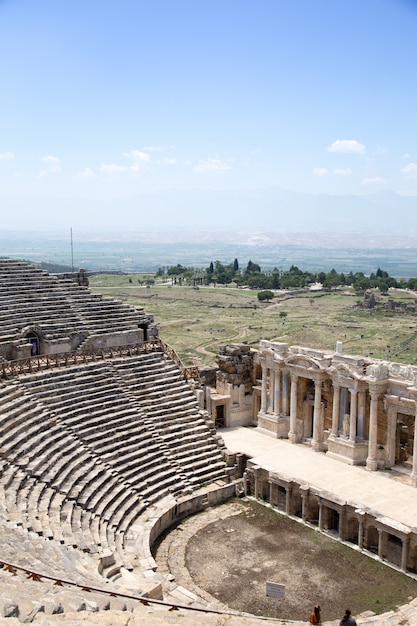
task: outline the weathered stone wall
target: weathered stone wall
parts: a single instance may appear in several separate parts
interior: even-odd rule
[[[93,335],[87,338],[82,345],[82,350],[90,349],[97,350],[121,347],[143,343],[144,337],[144,333],[142,329],[138,329],[137,331],[126,331],[118,333],[114,333],[101,335]]]
[[[245,385],[245,393],[251,393],[253,384],[253,363],[255,352],[251,347],[245,344],[229,344],[221,347],[217,356],[216,361],[219,368],[217,375],[217,382],[221,384],[228,383],[235,386]]]

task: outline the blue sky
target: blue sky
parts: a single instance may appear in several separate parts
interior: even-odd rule
[[[417,0],[70,0],[0,0],[0,203],[3,229],[74,228],[115,230],[199,227],[207,228],[224,218],[226,226],[239,221],[240,197],[277,188],[303,194],[367,195],[389,190],[417,198]],[[256,228],[259,208],[254,200],[253,214],[245,219]],[[214,203],[213,216],[202,200],[208,195]]]

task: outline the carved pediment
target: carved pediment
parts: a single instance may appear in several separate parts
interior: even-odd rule
[[[285,364],[289,366],[296,366],[301,367],[305,369],[321,370],[320,364],[315,360],[310,357],[300,354],[298,354],[289,356],[285,361]]]
[[[339,364],[333,367],[332,368],[333,372],[336,379],[343,379],[353,381],[358,379],[359,378],[356,372],[353,371],[343,364]]]

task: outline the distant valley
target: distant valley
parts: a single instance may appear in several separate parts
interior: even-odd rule
[[[81,233],[74,231],[72,249],[69,229],[67,233],[28,233],[0,232],[0,255],[37,262],[45,261],[71,266],[73,260],[75,270],[82,267],[90,271],[155,272],[158,268],[178,264],[196,267],[206,267],[212,262],[230,263],[236,257],[243,266],[250,260],[259,264],[263,270],[278,268],[286,271],[293,264],[307,271],[330,271],[333,267],[337,272],[361,271],[368,275],[379,267],[398,279],[417,277],[417,236],[410,232],[407,236],[358,233],[352,232],[269,232],[263,231],[251,232],[163,231],[159,232]]]

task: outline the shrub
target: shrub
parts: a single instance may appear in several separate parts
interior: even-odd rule
[[[272,292],[268,290],[264,290],[260,292],[258,292],[257,297],[259,301],[264,301],[264,300],[268,301],[273,299],[274,295],[273,292]]]

